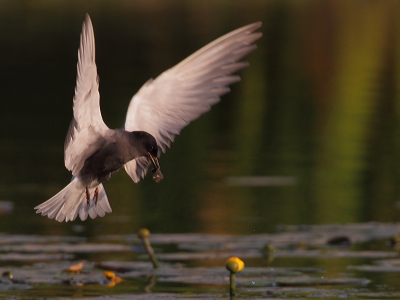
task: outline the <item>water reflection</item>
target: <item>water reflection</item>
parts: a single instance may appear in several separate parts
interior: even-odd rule
[[[161,1],[105,2],[68,3],[3,1],[0,11],[0,58],[3,107],[0,113],[2,129],[0,133],[0,199],[15,202],[13,214],[0,216],[0,225],[4,231],[15,233],[69,234],[74,232],[72,224],[60,224],[34,214],[33,207],[49,198],[69,181],[69,174],[63,166],[63,142],[72,113],[71,109],[76,73],[76,57],[81,26],[85,12],[91,13],[97,40],[97,62],[99,66],[101,102],[104,120],[111,127],[121,127],[130,98],[147,79],[158,75],[213,39],[233,29],[254,21],[262,20],[264,37],[258,44],[260,48],[248,57],[251,67],[241,72],[242,81],[210,112],[185,129],[161,161],[165,178],[159,185],[148,178],[136,186],[122,170],[113,176],[113,180],[105,184],[114,213],[103,218],[84,222],[82,234],[88,236],[100,233],[130,233],[143,226],[151,228],[153,232],[178,232],[247,233],[271,231],[280,223],[288,224],[398,220],[398,211],[393,204],[399,199],[399,112],[397,84],[399,73],[398,2],[334,1],[263,1],[229,2],[217,1],[208,3],[175,1],[168,5]],[[297,179],[297,185],[256,187],[226,185],[226,178],[243,176],[286,177]]]

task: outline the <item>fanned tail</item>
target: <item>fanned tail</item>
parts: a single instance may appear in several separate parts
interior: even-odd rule
[[[82,221],[86,220],[88,215],[93,219],[98,216],[103,217],[106,213],[110,213],[112,210],[109,204],[108,199],[102,184],[99,184],[97,187],[88,189],[89,201],[87,199],[86,189],[80,185],[77,178],[73,178],[73,180],[63,189],[57,194],[45,202],[35,207],[36,213],[40,213],[44,216],[46,215],[51,219],[55,218],[57,221],[62,222],[65,220],[66,222],[75,220],[78,215]]]

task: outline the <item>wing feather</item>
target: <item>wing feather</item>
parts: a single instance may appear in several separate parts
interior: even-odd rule
[[[64,146],[65,158],[65,165],[68,170],[72,171],[72,175],[76,175],[82,167],[85,159],[91,155],[96,148],[102,141],[101,137],[108,129],[102,118],[100,108],[100,97],[98,89],[98,80],[97,69],[95,61],[95,43],[93,27],[89,15],[86,15],[82,28],[78,53],[77,74],[75,93],[73,101],[73,118],[67,133]]]
[[[254,32],[261,26],[261,22],[257,22],[238,29],[221,37],[202,48],[175,66],[163,73],[154,80],[148,80],[132,99],[129,105],[124,126],[125,130],[132,131],[140,130],[145,131],[153,135],[157,141],[159,148],[164,152],[181,130],[191,122],[210,109],[212,105],[220,101],[220,97],[230,91],[229,86],[234,83],[240,81],[240,77],[231,74],[250,65],[240,60],[257,48],[254,42],[263,35],[259,32]],[[125,164],[125,170],[136,183],[145,175],[150,162],[146,159],[136,159]]]

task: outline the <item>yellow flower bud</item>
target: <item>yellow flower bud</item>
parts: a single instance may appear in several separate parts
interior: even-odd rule
[[[150,236],[150,232],[147,228],[143,228],[139,230],[138,233],[139,238],[144,239],[144,238],[148,238]]]
[[[236,257],[231,257],[226,261],[226,265],[225,265],[228,270],[233,273],[241,272],[244,268],[244,263],[240,258]]]

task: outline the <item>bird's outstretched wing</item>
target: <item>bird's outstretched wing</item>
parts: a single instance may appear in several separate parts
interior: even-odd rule
[[[179,134],[182,129],[202,114],[210,110],[211,106],[220,101],[220,96],[229,92],[229,85],[240,80],[240,76],[231,76],[235,72],[248,66],[247,62],[239,61],[245,56],[257,48],[254,42],[263,35],[259,32],[253,32],[261,26],[261,21],[240,28],[221,37],[202,48],[172,68],[164,72],[154,80],[149,80],[137,93],[132,99],[129,105],[125,122],[125,130],[130,131],[143,130],[154,136],[163,153],[174,139],[175,135]],[[125,170],[136,183],[146,174],[147,168],[150,163],[146,158],[139,158],[125,164]]]
[[[101,141],[108,128],[103,121],[101,114],[99,101],[100,99],[98,88],[98,80],[97,69],[95,61],[95,46],[94,33],[91,21],[89,15],[86,15],[82,28],[78,53],[77,74],[75,93],[73,101],[73,117],[66,137],[64,146],[65,156],[65,165],[68,170],[72,171],[73,176],[77,174],[83,166],[85,159],[90,156]]]

